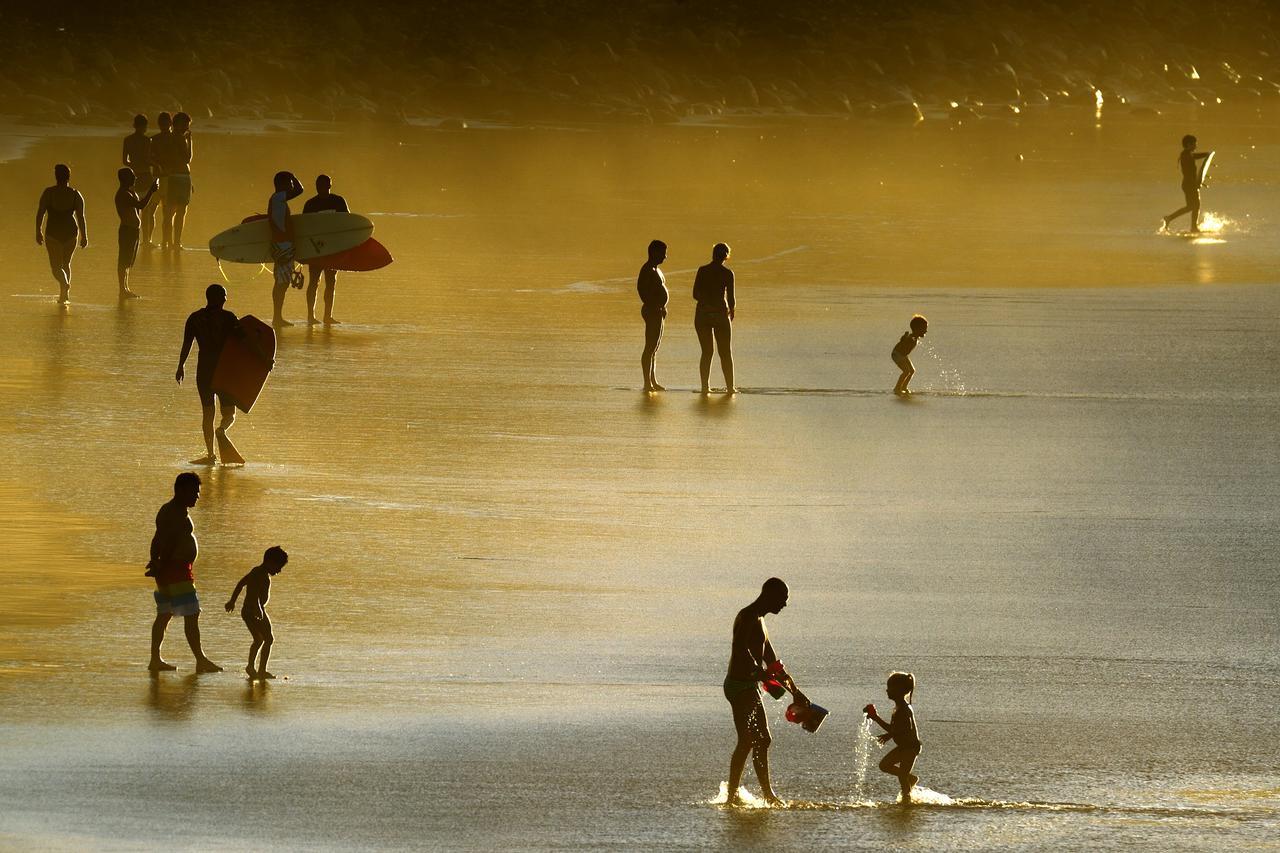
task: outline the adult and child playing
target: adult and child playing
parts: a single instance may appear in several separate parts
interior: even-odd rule
[[[747,758],[751,758],[765,801],[771,805],[783,805],[772,786],[769,765],[769,751],[772,740],[761,692],[761,683],[768,683],[778,688],[776,699],[788,691],[798,705],[812,707],[811,701],[796,685],[795,680],[780,662],[765,624],[765,616],[779,614],[788,604],[790,590],[780,578],[772,577],[765,581],[757,598],[738,612],[733,623],[730,657],[722,691],[731,708],[736,738],[730,762],[726,801],[728,805],[741,805],[741,781]],[[873,705],[867,705],[863,712],[886,731],[878,738],[882,744],[892,740],[895,745],[880,762],[879,770],[899,780],[902,802],[910,802],[912,788],[919,779],[911,772],[922,748],[910,702],[915,686],[914,675],[896,671],[888,677],[886,693],[896,706],[888,723],[879,717]]]
[[[195,564],[199,551],[189,510],[199,501],[202,482],[194,472],[183,472],[175,478],[173,498],[157,511],[146,576],[154,578],[156,615],[152,628],[149,670],[153,673],[178,669],[162,658],[162,647],[166,629],[173,616],[182,616],[187,642],[196,660],[196,673],[222,672],[222,668],[207,657],[202,648],[199,621],[201,609],[195,585]],[[265,550],[262,563],[250,570],[236,586],[225,608],[231,612],[241,591],[247,593],[240,613],[252,639],[246,672],[252,679],[270,679],[276,677],[266,669],[274,639],[270,620],[265,609],[270,593],[271,577],[279,573],[288,562],[288,554],[277,545]]]

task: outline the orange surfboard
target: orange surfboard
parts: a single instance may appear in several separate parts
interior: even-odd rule
[[[345,251],[318,258],[310,259],[305,262],[308,266],[315,268],[357,272],[370,271],[382,268],[394,262],[390,252],[375,238],[370,237],[361,245]]]
[[[249,413],[259,396],[271,369],[276,350],[276,339],[272,327],[251,315],[245,315],[239,319],[247,338],[230,337],[224,346],[214,371],[212,386],[216,393],[226,394],[242,412]],[[249,338],[255,340],[267,360],[263,360],[249,343]]]

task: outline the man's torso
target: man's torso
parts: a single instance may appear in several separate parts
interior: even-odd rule
[[[115,203],[121,229],[139,229],[141,221],[136,205],[138,198],[131,189],[119,189],[115,197]]]
[[[343,212],[349,212],[347,204],[342,196],[331,193],[327,195],[317,195],[307,200],[303,208],[303,213],[312,213],[328,211]]]
[[[197,369],[200,374],[208,373],[210,379],[218,356],[239,323],[235,314],[223,308],[214,309],[207,307],[191,314],[187,321],[187,331],[193,335],[199,347]]]
[[[175,501],[164,504],[157,514],[156,521],[157,532],[169,546],[169,552],[158,556],[163,560],[184,564],[194,563],[198,555],[198,543],[194,534],[194,525],[185,507]]]
[[[665,284],[665,277],[659,268],[646,264],[639,272],[637,283],[637,291],[642,301],[643,308],[664,308],[669,300],[669,293]]]

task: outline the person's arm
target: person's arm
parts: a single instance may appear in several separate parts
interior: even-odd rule
[[[732,270],[728,270],[728,281],[726,287],[726,296],[729,315],[730,319],[734,319],[736,304],[734,282],[735,284],[735,278]]]
[[[339,196],[339,212],[350,212],[348,204],[345,197]]]
[[[245,575],[237,584],[233,591],[233,594],[225,605],[226,612],[231,612],[234,608],[237,599],[241,591],[249,581],[252,573],[250,572]]]
[[[80,248],[86,248],[88,243],[87,228],[84,212],[84,200],[82,195],[76,190],[75,195],[76,199],[75,204],[74,213],[80,232]]]
[[[48,209],[48,200],[49,192],[47,188],[41,195],[36,216],[35,224],[36,242],[38,246],[43,244],[42,224]]]
[[[155,525],[156,529],[151,542],[149,555],[150,559],[147,565],[149,569],[157,566],[162,556],[170,551],[166,527],[163,522],[164,510],[162,509],[157,514]]]
[[[184,141],[185,163],[189,165],[193,159],[193,146],[192,137],[189,129],[184,135]]]
[[[291,173],[289,173],[290,186],[286,193],[286,199],[291,200],[303,194],[305,191],[303,187],[296,177]]]
[[[695,280],[692,292],[692,297],[695,302],[699,301],[699,297],[702,287],[704,277],[703,268],[701,266],[695,275]]]
[[[1204,159],[1208,157],[1215,152],[1212,151],[1206,152],[1197,152],[1193,155],[1193,159],[1196,160]]]
[[[158,189],[158,179],[154,179],[146,194],[142,198],[137,200],[133,203],[135,208],[138,210],[143,210],[149,202],[153,195]]]
[[[189,317],[184,328],[184,337],[179,359],[178,366],[175,375],[176,380],[180,385],[184,378],[184,366],[190,352],[192,344],[195,339],[194,332],[191,321]]]
[[[132,165],[129,154],[129,139],[127,136],[122,144],[122,164],[125,166],[130,166]]]

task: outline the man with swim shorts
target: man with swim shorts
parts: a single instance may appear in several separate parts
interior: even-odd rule
[[[660,345],[669,296],[664,277],[659,265],[666,260],[667,246],[662,240],[652,240],[648,247],[648,258],[638,274],[637,291],[642,302],[641,315],[645,322],[645,343],[641,359],[645,393],[666,390],[656,381],[656,354]]]
[[[728,804],[739,803],[739,789],[748,754],[752,756],[756,774],[766,801],[772,804],[781,803],[771,787],[768,758],[771,737],[758,685],[767,678],[774,678],[790,691],[796,701],[808,705],[809,701],[785,670],[770,673],[769,668],[779,660],[771,644],[764,620],[764,616],[777,613],[786,606],[789,593],[786,583],[775,577],[765,582],[757,599],[738,612],[734,621],[731,654],[723,687],[724,695],[731,705],[737,740],[731,759],[728,786]]]
[[[714,353],[718,352],[727,394],[736,394],[732,349],[732,324],[736,309],[735,280],[733,271],[725,265],[731,254],[730,247],[723,242],[713,245],[712,261],[698,269],[692,295],[696,302],[694,322],[696,334],[701,348],[700,367],[701,393],[710,394],[709,377]]]
[[[183,342],[175,378],[180,385],[184,378],[184,366],[194,342],[199,345],[196,382],[203,413],[202,428],[207,452],[206,456],[192,462],[201,465],[214,465],[218,460],[214,449],[215,431],[214,427],[215,395],[221,411],[221,421],[216,432],[225,439],[227,430],[233,425],[235,418],[234,403],[227,395],[213,392],[212,382],[218,359],[228,339],[232,336],[244,338],[244,332],[235,314],[224,308],[227,297],[226,289],[215,282],[206,289],[207,306],[190,314],[185,325]]]
[[[188,511],[199,499],[201,480],[194,472],[178,474],[174,484],[174,498],[160,507],[155,520],[156,531],[151,544],[147,575],[154,578],[157,587],[154,596],[157,612],[152,631],[150,670],[154,672],[176,670],[175,666],[164,661],[161,656],[161,648],[167,626],[174,615],[183,616],[186,639],[195,657],[197,674],[223,671],[202,652],[199,624],[200,605],[195,588],[193,567],[198,554],[198,545]]]
[[[280,327],[293,325],[283,318],[283,305],[285,296],[291,283],[301,288],[301,272],[295,269],[294,259],[295,251],[291,214],[288,203],[305,191],[292,172],[282,171],[275,175],[273,181],[275,190],[269,199],[267,213],[270,234],[274,281],[273,296],[274,310],[273,325]]]
[[[191,136],[191,117],[183,111],[174,115],[171,133],[164,134],[157,140],[155,153],[160,164],[164,178],[162,190],[164,209],[162,213],[162,246],[180,251],[186,213],[192,194],[191,163],[193,156]]]
[[[310,265],[308,287],[306,293],[308,309],[308,325],[318,324],[315,314],[316,299],[321,275],[325,280],[323,324],[328,325],[341,323],[332,316],[335,297],[337,269],[325,269],[315,265]],[[328,175],[320,174],[315,183],[317,194],[305,202],[303,209],[304,214],[328,211],[347,213],[349,209],[344,197],[331,192],[332,180]]]
[[[119,219],[118,244],[118,270],[119,296],[122,300],[139,296],[129,288],[129,272],[136,260],[140,239],[141,220],[140,211],[145,209],[158,189],[158,180],[152,179],[144,197],[139,198],[135,189],[136,176],[132,168],[126,166],[118,170],[119,188],[115,197],[115,204]]]

